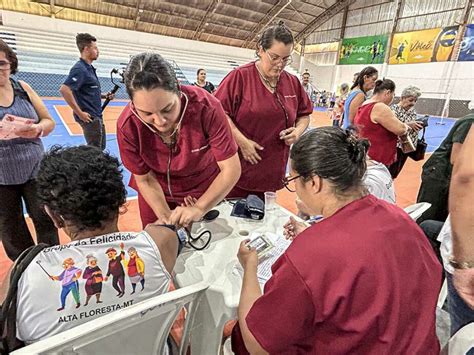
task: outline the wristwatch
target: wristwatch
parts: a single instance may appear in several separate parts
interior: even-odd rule
[[[453,268],[458,269],[469,269],[474,268],[474,261],[456,261],[452,255],[449,259],[449,263]]]

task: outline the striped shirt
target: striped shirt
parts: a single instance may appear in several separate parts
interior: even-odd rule
[[[408,110],[403,109],[400,105],[396,104],[394,104],[390,106],[390,107],[394,113],[397,118],[402,122],[407,123],[415,121],[417,119],[417,115],[414,109],[415,108],[412,108]],[[415,130],[411,128],[409,128],[408,133],[414,145],[416,146],[418,139],[418,131]],[[399,137],[397,144],[397,146],[401,148],[401,140]]]
[[[36,177],[43,154],[44,148],[40,139],[34,139],[17,138],[9,140],[0,140],[0,185],[11,185],[22,184]],[[15,92],[13,103],[7,107],[0,106],[0,121],[7,114],[13,115],[34,120],[35,124],[39,122],[39,118],[32,104],[25,98]]]

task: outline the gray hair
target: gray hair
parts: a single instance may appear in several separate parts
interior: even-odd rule
[[[95,260],[97,263],[97,259],[93,254],[89,254],[86,256],[87,262],[88,264],[91,260]]]
[[[412,85],[407,86],[402,92],[401,97],[414,97],[418,99],[421,95],[421,91],[420,88],[417,87]]]

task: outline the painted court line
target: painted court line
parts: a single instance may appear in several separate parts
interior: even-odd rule
[[[53,105],[53,107],[57,115],[60,119],[68,132],[70,136],[79,136],[81,135],[73,134],[71,131],[68,125],[64,120],[59,112],[56,107],[56,105]]]

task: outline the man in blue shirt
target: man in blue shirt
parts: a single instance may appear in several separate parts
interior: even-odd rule
[[[74,118],[82,127],[87,144],[105,149],[106,143],[106,136],[101,107],[101,98],[114,98],[114,94],[109,93],[105,94],[101,93],[100,83],[96,74],[96,69],[90,64],[99,57],[99,50],[97,46],[95,37],[87,33],[81,33],[76,36],[76,43],[80,53],[80,59],[71,69],[69,75],[60,89],[61,94],[73,111]]]

